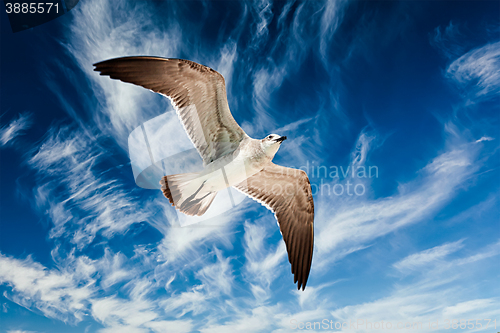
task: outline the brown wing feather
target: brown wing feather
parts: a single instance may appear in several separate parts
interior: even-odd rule
[[[210,68],[188,60],[153,57],[124,57],[105,61],[94,64],[95,68],[102,75],[107,75],[111,78],[138,85],[169,97],[173,104],[188,135],[203,159],[205,165],[235,150],[246,135],[234,119],[230,112],[227,100],[224,78],[221,74]]]
[[[262,204],[275,213],[288,253],[288,257],[294,277],[294,283],[298,283],[297,288],[304,290],[308,279],[312,260],[314,237],[314,204],[309,180],[305,171],[270,164],[261,171],[234,187]]]

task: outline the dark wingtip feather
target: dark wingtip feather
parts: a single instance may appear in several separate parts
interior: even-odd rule
[[[175,206],[173,197],[170,190],[167,179],[167,176],[165,176],[161,179],[160,184],[162,185],[161,188],[164,195],[169,201],[172,205],[173,206]]]

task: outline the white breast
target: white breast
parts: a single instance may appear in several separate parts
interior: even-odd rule
[[[203,175],[205,181],[206,179],[204,190],[219,191],[228,187],[233,186],[238,184],[262,170],[266,164],[267,164],[271,161],[272,157],[267,156],[264,151],[260,150],[260,145],[253,144],[250,142],[233,155],[224,157],[206,166]]]

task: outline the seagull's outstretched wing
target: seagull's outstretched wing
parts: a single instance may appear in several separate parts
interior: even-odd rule
[[[172,102],[188,135],[201,156],[205,165],[235,150],[243,139],[247,136],[234,119],[230,111],[227,100],[224,78],[221,74],[210,68],[188,60],[138,56],[136,57],[126,57],[113,59],[94,64],[95,70],[112,78],[142,86],[153,91],[167,96]]]
[[[274,213],[279,225],[281,233],[285,242],[294,277],[294,283],[298,282],[298,289],[305,289],[310,270],[313,252],[314,228],[313,224],[314,218],[314,206],[310,183],[305,171],[280,166],[272,163],[261,171],[234,187],[248,196],[264,205]]]

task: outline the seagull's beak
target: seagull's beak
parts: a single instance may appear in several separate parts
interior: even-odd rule
[[[285,136],[281,136],[280,138],[276,139],[276,142],[282,143],[281,142],[287,139],[287,137]]]

